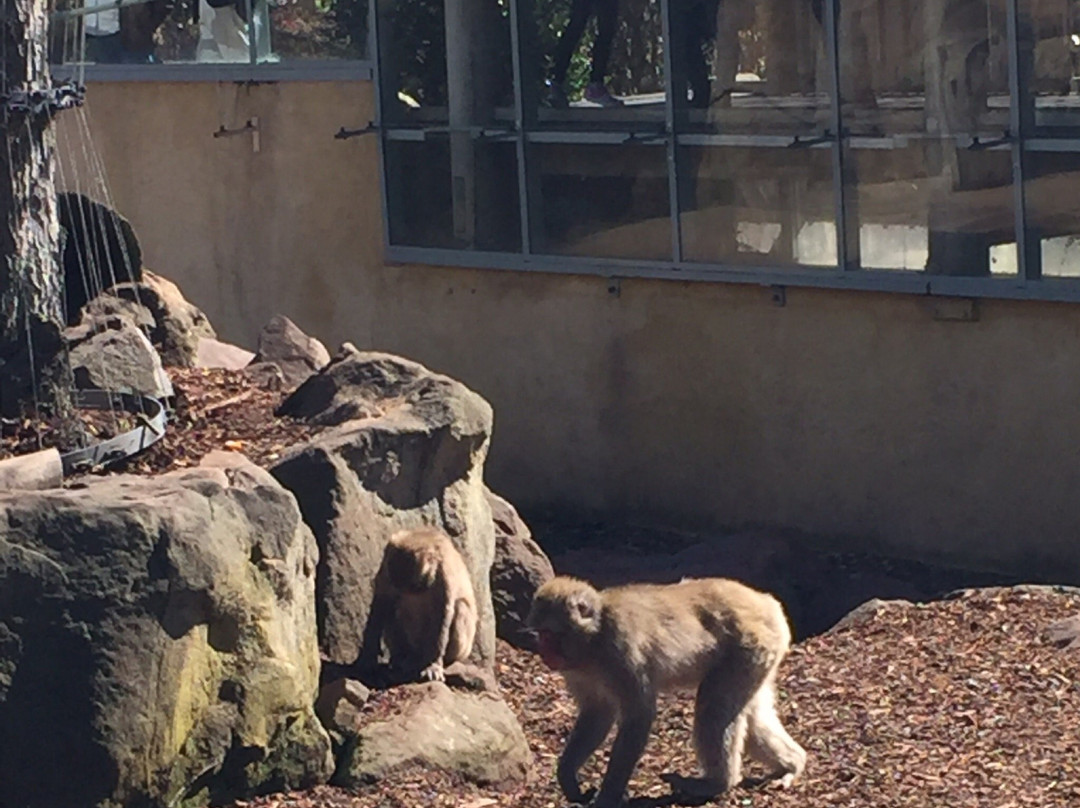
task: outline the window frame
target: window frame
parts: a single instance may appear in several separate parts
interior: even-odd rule
[[[371,22],[374,18],[374,7],[377,0],[367,0],[369,23],[365,48],[367,55],[364,59],[302,59],[280,62],[257,62],[253,45],[248,62],[177,62],[150,64],[63,63],[50,65],[51,74],[55,79],[81,82],[233,82],[256,83],[261,82],[372,81],[376,74],[374,52],[376,45]]]
[[[664,63],[666,90],[664,131],[653,141],[667,149],[672,243],[672,260],[642,260],[533,253],[530,235],[530,158],[526,144],[551,138],[577,144],[609,142],[622,132],[527,129],[522,86],[523,59],[520,3],[528,0],[511,0],[509,6],[514,95],[514,119],[508,134],[517,143],[518,189],[521,218],[521,251],[508,253],[392,244],[389,226],[389,178],[386,171],[385,147],[394,139],[422,139],[423,127],[390,124],[383,118],[383,87],[379,79],[382,60],[379,6],[389,0],[372,0],[370,7],[370,53],[373,60],[380,181],[383,200],[383,253],[388,264],[434,268],[445,266],[599,276],[613,278],[645,278],[783,286],[962,297],[1080,302],[1080,277],[1042,278],[1040,243],[1026,227],[1025,167],[1027,154],[1038,152],[1080,152],[1080,136],[1034,137],[1032,121],[1024,119],[1024,105],[1033,102],[1021,61],[1019,0],[1005,0],[1009,103],[1009,132],[988,149],[1010,152],[1017,269],[1016,275],[981,277],[930,274],[923,271],[870,269],[859,267],[859,225],[850,221],[849,187],[843,181],[848,147],[857,142],[892,141],[892,135],[875,138],[851,136],[844,128],[842,104],[830,103],[831,135],[815,146],[832,151],[834,212],[837,235],[837,263],[831,267],[744,265],[725,262],[708,263],[683,261],[678,186],[678,162],[673,156],[680,145],[735,145],[770,148],[780,145],[775,135],[703,135],[677,132],[674,122],[674,101],[671,89],[671,51],[665,47]],[[823,22],[830,98],[838,99],[841,75],[838,54],[838,0],[825,0]],[[660,0],[664,40],[670,42],[670,0]]]

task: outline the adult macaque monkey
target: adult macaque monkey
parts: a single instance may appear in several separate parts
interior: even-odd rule
[[[598,591],[586,582],[560,575],[539,587],[527,622],[537,633],[539,651],[546,665],[562,674],[579,707],[579,715],[558,763],[557,778],[565,797],[572,802],[584,800],[577,776],[580,768],[605,739],[614,723],[619,722],[607,770],[593,806],[603,808],[619,805],[633,771],[644,750],[655,714],[658,692],[696,686],[694,741],[703,777],[677,778],[679,790],[697,796],[715,796],[740,782],[744,745],[789,786],[804,769],[807,754],[782,727],[775,709],[774,683],[779,665],[790,645],[791,633],[782,605],[773,597],[728,579],[689,579],[673,585],[629,585]]]
[[[384,638],[389,652],[391,669],[410,680],[443,681],[445,666],[467,659],[472,650],[478,622],[478,612],[472,582],[465,562],[448,537],[436,528],[426,528],[396,532],[387,544],[381,565],[375,579],[373,604],[365,632],[359,664],[361,668],[374,668]]]

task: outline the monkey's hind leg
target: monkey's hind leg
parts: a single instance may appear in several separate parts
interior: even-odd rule
[[[715,668],[706,675],[698,688],[694,716],[694,742],[703,777],[697,778],[678,778],[678,790],[693,796],[714,796],[724,792],[741,782],[742,760],[748,729],[748,707],[764,682],[773,663],[771,658],[763,659],[761,653],[752,649],[737,648],[731,650]]]
[[[776,713],[773,677],[770,677],[757,693],[748,711],[748,750],[751,755],[771,769],[774,777],[779,778],[782,787],[787,788],[800,776],[806,765],[807,753],[787,732]]]
[[[454,614],[451,625],[447,646],[442,660],[446,666],[461,661],[465,661],[471,653],[474,643],[478,620],[475,608],[467,600],[459,599],[454,606]]]

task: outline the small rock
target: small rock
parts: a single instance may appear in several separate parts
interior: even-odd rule
[[[1044,632],[1044,639],[1051,644],[1062,649],[1075,649],[1080,648],[1080,613],[1073,616],[1056,622],[1047,627]]]
[[[85,320],[81,325],[64,331],[70,352],[70,360],[76,387],[82,389],[128,390],[162,399],[173,397],[172,385],[162,366],[161,359],[146,335],[126,317],[116,316],[104,319],[100,318]]]
[[[339,678],[322,686],[315,707],[316,714],[326,728],[332,732],[348,736],[355,735],[360,729],[363,709],[370,695],[370,690],[359,681],[346,678]]]
[[[514,714],[500,696],[485,693],[479,694],[452,690],[442,682],[402,686],[408,695],[393,718],[365,725],[350,746],[332,782],[347,788],[378,782],[398,768],[416,766],[459,774],[468,780],[483,785],[498,785],[522,782],[527,776],[533,760],[525,736]]]
[[[0,491],[17,490],[41,490],[61,487],[63,480],[63,469],[60,455],[57,449],[51,448],[41,451],[0,460]]]
[[[269,391],[280,391],[285,388],[286,380],[281,368],[274,362],[257,362],[244,368],[245,374],[258,388]]]
[[[451,688],[476,692],[499,693],[499,688],[493,673],[489,670],[466,662],[454,662],[444,670],[446,684]]]
[[[153,315],[154,325],[149,335],[151,341],[158,350],[165,365],[180,367],[195,367],[200,338],[216,339],[216,333],[203,312],[184,298],[178,286],[167,279],[143,268],[141,283],[119,283],[111,290],[114,295],[146,308]]]
[[[531,537],[531,532],[512,505],[489,490],[485,490],[492,514],[495,531],[495,556],[491,571],[492,594],[498,636],[519,648],[535,651],[535,637],[526,628],[525,623],[535,591],[554,574],[552,564],[539,546]]]
[[[200,368],[217,368],[236,371],[246,368],[254,357],[254,353],[240,347],[211,338],[202,337],[198,339],[197,348],[194,362],[194,366]]]
[[[282,315],[275,315],[264,327],[259,335],[257,352],[254,362],[273,362],[279,366],[289,387],[296,387],[330,363],[331,358],[325,346],[318,340],[306,334],[288,318]]]
[[[831,627],[830,632],[855,628],[870,622],[879,612],[890,609],[909,607],[913,605],[910,601],[902,600],[885,600],[874,598],[863,603],[851,611]]]

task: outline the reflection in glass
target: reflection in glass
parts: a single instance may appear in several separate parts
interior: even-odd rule
[[[672,246],[666,152],[664,146],[561,144],[531,144],[530,151],[530,173],[539,184],[539,192],[530,199],[535,251],[579,256],[665,260],[671,258]]]
[[[384,118],[393,123],[406,124],[448,123],[452,126],[489,125],[509,126],[512,122],[514,101],[509,8],[494,0],[391,0],[379,3],[380,65]]]
[[[1001,135],[1009,126],[1008,60],[1005,23],[1005,0],[926,0],[915,5],[888,0],[844,0],[838,4],[839,71],[844,128],[854,135],[873,136],[923,132],[934,136],[964,134]]]
[[[821,133],[829,127],[829,86],[822,21],[822,2],[806,0],[687,0],[671,3],[673,93],[679,130],[755,134],[798,134]]]
[[[1034,122],[1045,135],[1075,136],[1080,133],[1080,7],[1072,0],[1018,0],[1018,13],[1022,22],[1020,46],[1027,69],[1024,74],[1030,79],[1025,84],[1031,95],[1024,99],[1024,104],[1033,106]]]
[[[1048,153],[1028,153],[1025,165],[1025,210],[1027,217],[1026,225],[1029,239],[1038,239],[1041,249],[1042,275],[1049,277],[1080,277],[1080,194],[1076,193],[1080,185],[1080,153]]]
[[[367,54],[368,20],[368,4],[366,0],[280,0],[270,6],[269,16],[272,33],[273,50],[265,60],[270,61],[353,59],[365,59]]]
[[[848,228],[857,228],[862,268],[921,271],[943,275],[985,276],[1015,274],[1017,270],[1015,250],[1015,212],[1010,151],[1006,150],[960,149],[953,140],[934,141],[919,139],[890,148],[856,148],[849,151]]]
[[[365,59],[367,51],[367,0],[152,0],[81,16],[62,16],[66,12],[107,4],[114,0],[59,0],[50,35],[50,57],[53,64],[79,64],[220,63],[249,64],[254,56],[260,63],[299,59]]]
[[[837,258],[831,152],[828,148],[800,149],[699,147],[685,147],[679,149],[680,219],[684,259],[709,263],[836,266]]]
[[[521,13],[524,19],[521,41],[526,86],[522,89],[529,123],[560,128],[589,128],[647,124],[659,128],[665,123],[662,19],[660,0],[521,0]]]
[[[491,251],[521,251],[521,225],[518,189],[516,147],[512,142],[483,142],[464,133],[461,137],[427,132],[424,141],[386,141],[386,168],[390,241],[396,245]]]

